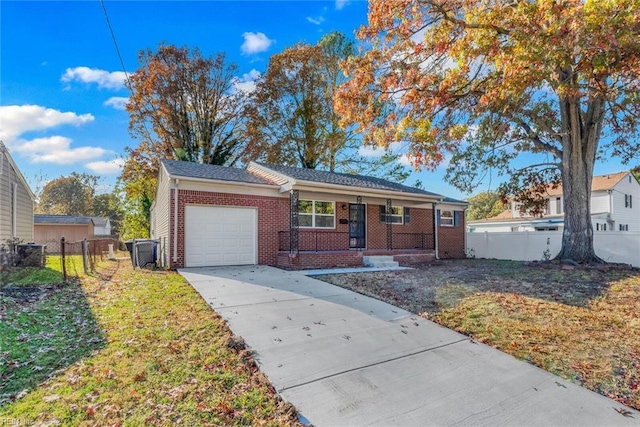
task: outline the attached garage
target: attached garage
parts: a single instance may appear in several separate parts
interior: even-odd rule
[[[255,208],[239,207],[195,206],[186,205],[185,210],[185,267],[192,267],[257,264],[257,212]]]

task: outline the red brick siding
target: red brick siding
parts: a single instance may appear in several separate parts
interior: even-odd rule
[[[290,258],[288,253],[278,253],[279,246],[278,232],[289,230],[289,199],[274,197],[187,190],[179,190],[178,217],[177,261],[173,261],[174,199],[173,188],[170,193],[170,234],[168,250],[171,268],[184,267],[185,205],[237,206],[242,207],[252,207],[257,209],[258,231],[258,263],[264,265],[273,265],[295,269],[319,268],[335,266],[362,266],[362,253],[354,252],[338,253],[324,252],[300,254],[295,258]],[[439,255],[443,258],[464,257],[464,225],[457,227],[439,227]],[[379,205],[368,204],[367,209],[367,250],[386,249],[386,224],[380,222],[380,210]],[[410,224],[392,225],[393,233],[422,233],[433,234],[433,210],[410,208]],[[340,224],[340,219],[349,219],[349,202],[336,201],[336,224],[334,229],[328,231],[339,232],[348,235],[349,224]],[[397,260],[406,263],[427,261],[432,255],[416,254],[411,257]],[[348,250],[348,239],[340,239],[340,245],[333,250]],[[305,229],[300,229],[301,234],[305,234]]]
[[[387,224],[380,222],[380,205],[369,204],[367,207],[367,249],[387,249]],[[433,211],[429,209],[410,208],[410,219],[409,224],[395,224],[391,225],[393,233],[424,233],[433,235]]]
[[[461,224],[453,227],[449,226],[438,226],[438,254],[439,258],[466,258],[464,243],[465,239],[465,222],[464,215],[461,215]]]
[[[277,257],[277,267],[295,270],[313,269],[337,267],[362,267],[363,263],[362,252],[353,252],[341,252],[333,253],[329,252],[307,253],[300,253],[293,257],[286,253],[279,253]]]
[[[289,199],[263,196],[233,194],[186,190],[179,190],[178,197],[178,240],[177,261],[173,261],[173,245],[170,249],[171,256],[170,260],[172,268],[184,267],[184,249],[185,228],[184,224],[185,214],[185,205],[239,206],[257,208],[258,236],[257,246],[258,250],[258,263],[265,265],[276,265],[276,257],[278,249],[278,231],[289,229]],[[170,215],[170,231],[171,239],[173,238],[174,190],[171,190]]]
[[[414,254],[402,254],[393,256],[394,261],[398,262],[400,266],[409,266],[417,264],[429,263],[435,261],[435,254],[433,251],[432,253]]]

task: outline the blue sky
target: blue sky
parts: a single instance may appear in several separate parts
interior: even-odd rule
[[[126,146],[135,147],[138,143],[128,135],[128,115],[122,108],[128,94],[123,85],[124,75],[100,1],[2,1],[0,6],[0,137],[9,148],[15,161],[33,187],[43,184],[41,177],[51,179],[74,172],[85,172],[101,176],[104,190],[109,190],[119,173],[119,165]],[[326,32],[338,30],[351,37],[359,26],[366,23],[367,3],[363,1],[334,0],[330,1],[209,1],[180,2],[160,1],[106,1],[105,5],[127,72],[137,69],[137,54],[140,49],[155,48],[162,42],[199,48],[206,55],[222,52],[239,67],[238,80],[247,84],[259,73],[265,70],[270,56],[300,41],[314,43]],[[427,190],[459,198],[468,196],[443,182],[444,167],[434,172],[415,173],[405,183],[412,184],[419,178]],[[596,175],[626,169],[616,161],[597,165]],[[491,182],[477,190],[495,189],[499,182]]]

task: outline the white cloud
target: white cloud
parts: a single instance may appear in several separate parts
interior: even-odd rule
[[[106,106],[110,106],[118,110],[126,110],[126,105],[130,98],[126,97],[112,97],[105,101],[104,104]]]
[[[402,165],[410,167],[413,167],[412,161],[410,157],[406,154],[402,154],[398,160],[398,162]]]
[[[248,93],[252,93],[255,89],[256,85],[255,81],[261,77],[261,73],[255,69],[253,69],[247,73],[245,73],[240,77],[234,77],[232,84],[236,91],[242,91]]]
[[[370,146],[360,146],[358,150],[358,152],[361,156],[366,157],[380,157],[384,155],[386,150],[382,147],[378,146],[374,147]]]
[[[90,114],[77,114],[73,112],[65,112],[36,105],[11,105],[9,106],[0,106],[0,137],[12,151],[26,158],[33,163],[51,163],[64,165],[96,159],[111,152],[103,148],[90,146],[71,148],[71,138],[58,135],[51,135],[30,139],[26,139],[21,136],[30,132],[45,132],[62,125],[73,125],[78,126],[94,121],[94,116]]]
[[[336,10],[340,10],[350,3],[350,0],[336,0],[335,3],[335,8]]]
[[[383,156],[386,152],[390,152],[398,155],[403,148],[403,144],[399,142],[392,142],[387,148],[379,146],[361,146],[358,148],[358,152],[361,156],[366,157],[379,157]]]
[[[81,66],[79,67],[71,68],[67,68],[60,80],[64,82],[78,81],[86,83],[96,83],[99,88],[114,89],[122,89],[126,80],[126,73],[119,71],[112,72]]]
[[[275,41],[268,38],[264,33],[260,32],[255,33],[251,32],[243,32],[244,41],[241,47],[242,54],[253,54],[266,51],[271,45]]]
[[[47,137],[37,138],[29,141],[19,141],[22,143],[15,147],[15,151],[22,155],[26,155],[32,163],[51,163],[65,165],[97,158],[109,153],[109,151],[99,147],[85,147],[71,148],[72,139],[62,136],[51,136]]]
[[[313,24],[318,25],[322,24],[324,21],[324,17],[320,16],[316,17],[314,17],[309,16],[305,19],[309,22]]]
[[[81,125],[90,122],[94,120],[94,116],[90,114],[83,114],[79,115],[73,112],[62,112],[57,110],[36,105],[11,105],[7,106],[0,106],[0,115],[1,119],[0,134],[0,139],[11,141],[26,132],[42,130],[53,128],[64,124]]]
[[[85,164],[85,167],[95,173],[106,175],[116,174],[120,173],[124,164],[124,159],[120,158],[118,158],[108,161],[96,161]]]

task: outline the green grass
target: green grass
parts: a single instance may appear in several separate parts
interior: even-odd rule
[[[21,392],[32,388],[47,378],[58,369],[65,368],[101,346],[103,341],[100,330],[88,304],[82,289],[77,283],[73,283],[55,290],[45,297],[33,303],[25,303],[9,302],[5,304],[0,325],[0,379],[1,401]]]
[[[130,263],[121,262],[115,275],[106,281],[97,276],[83,277],[76,290],[71,286],[67,295],[60,291],[60,298],[42,304],[36,311],[41,314],[24,313],[24,317],[13,315],[11,321],[7,315],[0,322],[0,328],[11,328],[8,335],[1,332],[4,343],[12,349],[4,361],[19,360],[44,348],[55,346],[67,351],[53,358],[66,357],[61,365],[77,361],[56,373],[51,379],[39,384],[35,380],[28,383],[30,391],[23,397],[0,407],[0,419],[25,420],[31,423],[57,423],[61,425],[237,425],[297,425],[293,409],[278,399],[271,385],[259,371],[247,351],[233,352],[227,345],[231,335],[224,322],[180,276],[171,272],[132,271]],[[31,347],[22,349],[28,344],[18,341],[21,333],[29,334]],[[60,337],[46,336],[57,328],[56,334],[76,336],[63,342]],[[83,332],[68,329],[84,324]],[[75,303],[82,314],[68,309]],[[52,360],[46,362],[50,367],[56,363]],[[26,371],[19,376],[25,382]],[[57,320],[45,321],[47,315]],[[22,388],[14,385],[12,391]]]

